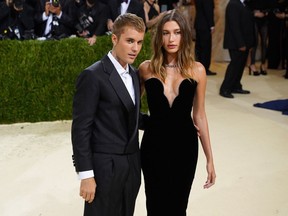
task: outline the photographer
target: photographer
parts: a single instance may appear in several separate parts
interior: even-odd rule
[[[277,13],[275,13],[276,18],[280,19],[282,22],[283,29],[282,34],[282,42],[284,49],[284,59],[285,63],[283,63],[284,67],[286,68],[286,72],[284,76],[285,79],[288,79],[288,0],[284,0],[280,2],[279,3],[279,9]]]
[[[76,13],[76,7],[73,0],[39,0],[37,9],[37,13],[35,18],[37,25],[37,35],[40,37],[44,37],[44,39],[59,39],[69,37],[74,33],[74,29]]]
[[[96,43],[97,36],[104,35],[107,31],[107,27],[106,25],[108,17],[107,15],[109,11],[109,9],[107,5],[100,2],[101,1],[93,0],[86,0],[85,3],[78,10],[77,16],[78,20],[77,24],[75,25],[76,31],[78,36],[84,38],[88,41],[89,45],[92,45]]]
[[[24,0],[0,0],[0,39],[18,39],[16,40],[35,39],[34,32],[33,9],[24,2]]]

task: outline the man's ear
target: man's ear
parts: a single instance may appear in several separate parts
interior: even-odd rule
[[[118,43],[118,39],[116,35],[114,34],[111,35],[112,42],[114,46]]]

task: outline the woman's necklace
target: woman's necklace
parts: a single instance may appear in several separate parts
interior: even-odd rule
[[[173,68],[179,67],[178,66],[178,64],[164,64],[164,67]]]

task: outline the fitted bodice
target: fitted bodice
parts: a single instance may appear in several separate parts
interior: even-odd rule
[[[180,84],[178,88],[178,94],[175,98],[170,107],[169,103],[167,98],[164,93],[164,87],[162,83],[159,79],[155,78],[151,78],[145,81],[145,90],[146,90],[148,106],[150,114],[150,119],[154,122],[158,122],[166,126],[168,120],[171,126],[171,123],[187,121],[191,122],[191,113],[193,104],[194,96],[196,90],[197,82],[191,79],[184,79]]]

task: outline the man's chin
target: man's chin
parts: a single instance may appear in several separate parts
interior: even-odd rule
[[[135,58],[130,58],[128,59],[127,60],[128,65],[129,64],[133,64],[135,60]]]

